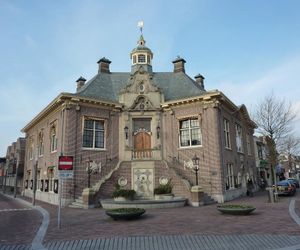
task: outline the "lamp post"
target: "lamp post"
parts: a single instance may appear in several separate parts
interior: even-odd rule
[[[199,164],[199,159],[200,161],[199,157],[196,156],[196,153],[192,159],[194,168],[194,169],[196,176],[196,186],[198,186],[198,178]]]
[[[90,188],[90,179],[92,171],[91,169],[91,165],[92,161],[90,160],[87,161],[87,166],[86,170],[88,175],[88,188]]]
[[[160,135],[160,126],[158,125],[156,129],[157,139],[159,139]]]
[[[128,126],[125,126],[124,128],[125,138],[127,141],[128,137],[128,133],[129,129]]]

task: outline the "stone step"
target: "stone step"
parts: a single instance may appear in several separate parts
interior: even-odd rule
[[[82,209],[83,207],[83,205],[74,205],[73,203],[71,204],[67,207],[74,208],[78,208]]]
[[[211,196],[207,195],[205,195],[203,199],[204,205],[208,205],[217,203]]]
[[[75,199],[75,202],[82,203],[83,203],[82,197],[80,198]]]
[[[69,206],[70,207],[81,207],[82,209],[83,205],[83,204],[84,203],[80,202],[74,201],[76,202],[72,202]]]

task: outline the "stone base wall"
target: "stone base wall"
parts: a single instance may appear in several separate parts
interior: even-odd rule
[[[190,199],[190,192],[188,188],[183,181],[180,176],[178,176],[174,170],[170,168],[162,161],[154,161],[154,188],[159,186],[159,181],[161,177],[167,178],[169,181],[170,179],[173,186],[173,191],[174,195]],[[132,166],[131,162],[122,162],[118,171],[114,172],[110,179],[105,182],[101,187],[96,199],[111,198],[116,185],[120,177],[127,179],[127,184],[122,188],[128,189],[132,189],[132,170],[131,166]]]

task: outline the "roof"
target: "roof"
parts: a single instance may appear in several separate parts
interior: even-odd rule
[[[79,90],[76,94],[82,96],[115,102],[118,102],[118,96],[120,92],[127,84],[129,80],[131,73],[104,73],[102,72],[98,74],[85,84],[85,86]],[[153,73],[153,77],[152,79],[154,84],[161,89],[164,94],[165,101],[169,101],[179,99],[200,95],[206,93],[204,89],[203,89],[193,80],[189,76],[182,72],[175,73],[171,72],[159,72]]]

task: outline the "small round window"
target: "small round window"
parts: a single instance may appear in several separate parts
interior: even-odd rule
[[[139,86],[139,90],[142,92],[144,92],[145,88],[144,84],[140,84]]]

